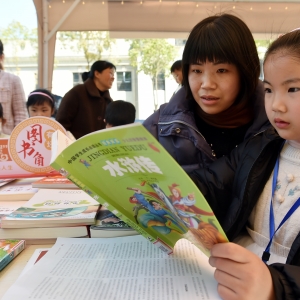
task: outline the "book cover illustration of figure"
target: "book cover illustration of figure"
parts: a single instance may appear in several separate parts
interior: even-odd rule
[[[95,219],[95,223],[94,227],[96,227],[113,230],[114,229],[130,229],[131,231],[131,227],[128,224],[121,220],[111,212],[103,207],[101,206],[100,206],[96,215]]]
[[[79,139],[66,148],[58,155],[54,153],[51,165],[57,170],[62,170],[65,175],[81,189],[87,192],[107,209],[164,251],[171,254],[176,243],[180,238],[187,238],[200,248],[209,257],[212,244],[228,241],[224,232],[207,202],[199,190],[186,173],[150,133],[140,124],[130,124],[92,133]],[[58,140],[54,144],[61,144],[64,138],[58,130],[53,137]]]

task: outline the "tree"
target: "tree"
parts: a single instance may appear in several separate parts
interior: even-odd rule
[[[176,51],[175,47],[169,43],[164,39],[136,39],[131,42],[129,53],[129,55],[132,66],[136,67],[138,72],[143,72],[151,77],[152,82],[154,105],[154,109],[157,110],[158,106],[158,100],[157,85],[158,75],[163,72],[164,74],[174,60],[176,55]]]
[[[11,45],[12,52],[9,56],[13,58],[13,59],[18,69],[19,52],[25,49],[27,43],[31,47],[37,51],[33,53],[33,57],[37,57],[38,45],[37,29],[30,29],[23,25],[19,22],[13,20],[7,27],[0,31],[0,36],[5,46],[6,43]]]
[[[76,50],[79,52],[83,53],[85,58],[87,62],[87,69],[90,70],[90,64],[95,61],[101,59],[102,53],[105,50],[109,50],[115,42],[112,38],[111,40],[108,32],[96,31],[77,31],[73,32],[58,32],[58,38],[62,44],[64,48],[69,48],[72,50]]]

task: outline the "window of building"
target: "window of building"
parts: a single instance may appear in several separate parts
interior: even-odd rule
[[[122,72],[117,72],[117,90],[120,91],[132,91],[132,73],[128,71],[124,71]]]
[[[186,43],[186,39],[175,39],[175,46],[185,46]]]
[[[165,75],[162,71],[162,73],[159,73],[157,76],[157,90],[165,90]]]
[[[83,83],[82,82],[81,74],[83,74],[78,72],[73,72],[73,86]]]

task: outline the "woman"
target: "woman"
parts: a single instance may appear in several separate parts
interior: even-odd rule
[[[254,40],[248,27],[243,21],[233,15],[223,14],[218,16],[212,16],[203,20],[193,28],[186,43],[182,58],[183,86],[172,98],[169,103],[165,104],[144,122],[144,126],[152,133],[174,158],[188,173],[197,168],[205,167],[211,162],[222,156],[229,154],[231,150],[244,140],[265,129],[269,124],[264,107],[264,92],[262,84],[259,80],[260,64]]]
[[[10,135],[15,126],[28,117],[27,115],[25,103],[25,95],[21,81],[19,77],[10,73],[5,72],[3,67],[4,57],[4,49],[3,44],[0,39],[0,103],[2,104],[4,117],[5,115],[6,122],[2,124],[2,129],[4,134]]]
[[[104,119],[106,107],[112,100],[108,91],[112,86],[114,79],[114,75],[116,68],[112,63],[98,60],[93,64],[89,73],[89,78],[85,80],[83,84],[80,84],[74,87],[63,97],[56,116],[56,120],[64,126],[66,130],[70,131],[74,136],[77,139],[89,133],[105,128],[105,124]]]

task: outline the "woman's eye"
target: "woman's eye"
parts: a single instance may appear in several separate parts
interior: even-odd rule
[[[228,71],[225,69],[218,69],[218,72],[221,73],[226,73]]]
[[[269,88],[265,88],[265,93],[271,93],[271,89]]]
[[[194,69],[191,71],[197,74],[201,73],[202,72],[198,69]]]
[[[298,92],[300,89],[295,87],[296,88],[290,88],[289,87],[288,92],[294,93],[292,92]]]

